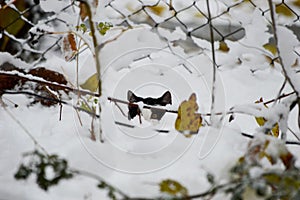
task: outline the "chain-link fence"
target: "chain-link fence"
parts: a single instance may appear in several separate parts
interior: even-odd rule
[[[210,1],[211,12],[207,12],[207,6],[206,1],[200,0],[185,1],[165,0],[150,1],[142,0],[133,0],[129,1],[119,0],[110,0],[104,7],[104,11],[115,26],[125,26],[131,28],[140,25],[150,26],[153,30],[165,29],[173,31],[179,29],[185,33],[187,37],[186,42],[190,49],[201,49],[190,39],[195,38],[210,40],[211,35],[209,29],[209,23],[211,22],[213,30],[213,36],[215,41],[238,41],[245,36],[245,28],[241,22],[241,19],[246,17],[251,18],[254,12],[258,12],[269,21],[271,27],[270,14],[270,10],[267,1],[256,0],[224,1],[226,0]],[[51,34],[46,27],[66,26],[66,30],[70,26],[61,13],[78,11],[79,1],[66,1],[57,13],[44,11],[40,6],[41,1],[35,0],[28,0],[24,1],[16,0],[14,1],[1,1],[0,18],[0,27],[1,31],[0,46],[0,51],[12,53],[11,54],[28,62],[38,62],[44,59],[46,54],[51,50],[57,50],[60,46],[61,35],[57,34]],[[275,10],[278,15],[278,24],[289,27],[300,40],[300,4],[298,0],[282,1],[274,1]],[[174,45],[181,45],[179,41],[170,41]],[[300,55],[299,50],[294,49],[296,54]],[[47,40],[47,47],[42,43]],[[246,15],[239,16],[241,12]],[[267,31],[271,32],[271,28]],[[272,37],[270,41],[272,44]]]

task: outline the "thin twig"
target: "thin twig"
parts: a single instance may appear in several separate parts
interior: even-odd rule
[[[275,102],[278,101],[278,96],[279,98],[283,90],[284,89],[287,82],[287,80],[285,79],[279,91],[276,99],[275,98]]]
[[[130,128],[136,128],[137,126],[124,123],[123,122],[115,121],[115,124],[118,125]],[[169,130],[159,129],[155,129],[153,130],[159,133],[169,133],[170,131]]]
[[[59,103],[73,107],[76,110],[81,111],[86,113],[94,117],[100,118],[98,117],[100,116],[94,113],[77,106],[75,106],[65,101],[48,97],[42,96],[35,93],[33,93],[25,91],[10,91],[6,90],[1,92],[3,92],[3,94],[23,94],[32,96],[49,101],[56,102],[54,103]]]
[[[289,140],[285,141],[285,144],[290,145],[300,145],[300,142],[298,141],[292,141]],[[248,138],[253,139],[254,137],[254,135],[242,132],[241,131],[241,135]]]
[[[206,0],[208,16],[208,20],[210,31],[210,40],[212,53],[213,67],[212,84],[212,88],[211,105],[211,123],[213,123],[214,118],[215,106],[215,102],[216,78],[216,67],[217,69],[216,62],[215,54],[214,39],[214,35],[212,22],[210,9],[209,0]]]
[[[290,128],[287,129],[295,136],[293,137],[296,137],[299,142],[300,140],[300,139],[298,135]]]
[[[114,102],[118,109],[119,109],[123,116],[127,118],[128,117],[122,109],[118,104],[117,102]]]

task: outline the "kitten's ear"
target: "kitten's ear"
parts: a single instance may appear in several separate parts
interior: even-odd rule
[[[130,90],[128,90],[127,95],[127,100],[130,102],[136,102],[137,100],[137,96]]]
[[[172,97],[170,92],[168,91],[164,93],[160,98],[160,104],[163,105],[163,106],[168,104],[172,104]]]
[[[127,95],[127,99],[129,102],[131,98],[133,94],[134,93],[130,90],[128,90]]]

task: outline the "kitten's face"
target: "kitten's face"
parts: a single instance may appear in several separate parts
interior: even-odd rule
[[[164,93],[161,97],[157,98],[148,97],[146,98],[140,97],[136,95],[131,91],[129,90],[127,94],[127,100],[131,103],[139,102],[143,102],[145,104],[154,106],[153,105],[167,106],[165,105],[169,104],[172,104],[171,93],[168,91]],[[128,107],[129,111],[128,112],[128,118],[129,120],[134,118],[136,115],[140,115],[141,113],[141,111],[138,106],[135,106],[131,104],[129,104]],[[162,118],[163,114],[156,115],[155,113],[150,116],[160,116],[152,118],[155,119],[159,120]],[[151,112],[153,110],[152,108]]]
[[[145,98],[137,96],[131,91],[129,90],[127,94],[127,100],[132,103],[136,102],[140,102],[140,101],[144,103],[144,104],[151,105],[157,105],[164,106],[168,104],[172,104],[172,102],[171,93],[168,91],[164,93],[161,97],[157,98],[147,97]]]

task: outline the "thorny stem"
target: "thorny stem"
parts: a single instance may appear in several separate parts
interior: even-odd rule
[[[210,31],[210,40],[212,53],[213,67],[212,85],[212,89],[211,106],[211,122],[213,122],[215,114],[215,93],[216,87],[215,89],[216,79],[216,67],[217,69],[216,62],[215,54],[214,39],[214,35],[212,22],[211,17],[210,7],[209,4],[209,0],[206,0],[208,15],[208,19]]]

